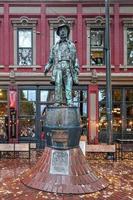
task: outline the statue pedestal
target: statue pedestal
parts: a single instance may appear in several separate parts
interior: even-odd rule
[[[78,108],[74,107],[49,107],[46,111],[44,122],[44,126],[46,134],[47,147],[46,147],[42,156],[38,162],[33,168],[26,172],[22,179],[23,184],[29,187],[43,191],[58,193],[63,194],[82,194],[95,192],[104,189],[109,185],[105,179],[97,177],[89,166],[79,146],[80,132],[81,132],[80,125],[80,121],[79,117]]]

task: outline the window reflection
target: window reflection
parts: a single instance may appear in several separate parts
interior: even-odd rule
[[[0,90],[0,101],[7,101],[7,90],[1,89]]]
[[[133,138],[133,137],[131,134],[133,134],[133,88],[113,88],[112,93],[112,120],[113,136],[114,140],[117,138],[129,138]],[[100,89],[99,92],[99,127],[100,137],[105,136],[106,131],[105,133],[107,123],[106,118],[106,110],[105,93],[105,89]],[[130,137],[129,136],[130,133]]]
[[[103,65],[104,63],[104,53],[103,49],[104,43],[104,30],[102,29],[93,28],[92,30],[91,28],[90,35],[90,42],[91,42],[90,46],[91,56],[91,63],[89,64],[94,65]]]
[[[8,106],[6,101],[5,103],[0,102],[0,116],[4,116],[8,114],[7,112],[8,108],[7,110]]]
[[[83,91],[83,101],[87,101],[87,91]]]
[[[106,108],[104,104],[102,105],[100,105],[99,108],[99,130],[106,129],[107,124],[106,115]]]
[[[113,131],[116,132],[121,132],[122,128],[122,124],[121,111],[121,106],[117,104],[113,104],[112,112],[113,122]]]
[[[129,65],[133,65],[133,29],[132,28],[128,28],[130,29],[127,29],[127,64]]]
[[[80,101],[80,91],[74,90],[73,93],[73,102]]]
[[[20,133],[19,133],[21,137],[35,137],[35,118],[34,120],[36,113],[36,90],[28,90],[22,89],[24,90],[20,90],[20,96],[19,113],[20,113],[19,118],[19,125]]]
[[[82,133],[83,135],[87,135],[87,123],[88,125],[87,118],[87,91],[85,90],[80,91],[82,90],[73,90],[73,104],[77,107],[79,107],[80,111],[80,118],[81,116],[80,121],[81,121]]]
[[[32,29],[22,28],[23,29],[18,29],[18,65],[32,65]]]
[[[25,101],[36,101],[36,90],[21,90],[20,93],[20,100]]]
[[[6,124],[6,118],[0,118],[0,140],[4,140],[7,139],[7,130],[8,124]]]
[[[121,90],[116,88],[112,90],[112,101],[113,99],[112,106],[112,117],[113,122],[112,124],[114,133],[115,132],[121,132],[122,128],[122,117],[121,104],[115,103],[120,101],[122,101],[122,95]],[[99,130],[101,131],[102,129],[106,129],[107,125],[106,114],[107,116],[106,109],[106,100],[105,102],[106,95],[105,91],[107,90],[104,89],[100,89],[99,92],[99,104],[100,102],[99,109]]]
[[[133,88],[131,89],[126,89],[125,94],[126,92],[126,101],[133,101]]]
[[[83,103],[83,116],[86,116],[87,118],[87,103]]]
[[[22,118],[19,120],[19,124],[20,136],[23,137],[35,137],[35,119],[27,118]]]
[[[44,90],[40,92],[40,101],[42,102],[46,102],[47,100],[49,91]]]
[[[128,104],[127,107],[127,114],[128,118],[131,117],[133,117],[133,104]]]
[[[36,111],[36,104],[34,102],[30,102],[26,101],[28,102],[21,102],[20,105],[20,111],[21,115],[34,115]]]
[[[122,99],[122,94],[120,89],[113,89],[112,93],[112,97],[113,101],[121,101]]]
[[[105,102],[106,98],[106,90],[104,89],[100,89],[99,92],[99,102],[103,102],[101,101]]]
[[[131,119],[127,119],[126,124],[126,129],[127,133],[133,133],[133,118]]]
[[[41,116],[45,115],[45,112],[47,105],[41,105],[40,107],[41,111],[39,112],[41,112]]]
[[[40,101],[42,102],[53,103],[54,101],[54,91],[52,90],[47,91],[49,90],[41,90],[40,93]]]
[[[32,34],[31,29],[19,29],[18,31],[19,43],[19,47],[32,47],[31,38],[32,40]]]
[[[2,140],[2,141],[7,139],[8,137],[8,109],[7,94],[7,90],[5,89],[0,89],[0,140]]]

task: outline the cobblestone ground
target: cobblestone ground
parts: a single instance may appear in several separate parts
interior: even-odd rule
[[[50,200],[102,200],[133,200],[133,160],[129,160],[125,159],[121,161],[113,162],[114,161],[92,160],[88,161],[90,164],[91,168],[95,171],[98,176],[106,177],[110,184],[109,185],[106,189],[92,194],[80,195],[58,195],[53,193],[49,193],[43,192],[28,188],[21,183],[20,180],[22,173],[30,168],[36,163],[39,158],[41,154],[40,152],[40,154],[36,156],[36,152],[32,152],[32,159],[30,163],[28,159],[4,159],[0,160],[0,200],[41,200],[45,199]]]

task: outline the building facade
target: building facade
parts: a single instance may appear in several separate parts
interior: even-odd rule
[[[73,100],[75,105],[79,106],[81,118],[81,122],[83,129],[82,134],[87,135],[88,143],[97,143],[106,142],[107,137],[106,102],[106,75],[104,43],[105,39],[105,6],[103,0],[80,0],[68,1],[34,0],[25,1],[17,0],[12,0],[4,1],[0,1],[0,142],[7,142],[40,141],[44,139],[43,122],[44,112],[47,105],[52,104],[52,98],[54,95],[54,88],[50,83],[50,74],[44,77],[44,67],[47,62],[51,46],[59,39],[56,33],[56,29],[59,22],[64,21],[68,21],[70,28],[70,39],[75,43],[80,65],[79,86],[73,86]],[[112,93],[112,107],[113,141],[119,138],[133,138],[133,4],[132,0],[122,1],[111,1],[110,6],[110,35],[111,57],[111,71]]]

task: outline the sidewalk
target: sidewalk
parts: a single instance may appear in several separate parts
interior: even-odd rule
[[[23,172],[28,169],[30,168],[36,163],[39,158],[41,154],[40,155],[36,157],[35,152],[33,152],[31,162],[29,163],[28,159],[4,159],[0,160],[0,200],[41,200],[45,199],[50,200],[133,200],[133,160],[126,160],[114,162],[112,161],[94,160],[88,161],[91,167],[96,173],[99,176],[105,177],[109,182],[110,184],[105,190],[91,194],[81,195],[59,195],[51,193],[47,193],[31,189],[23,185],[20,181],[20,177],[21,177]]]

